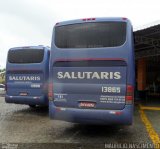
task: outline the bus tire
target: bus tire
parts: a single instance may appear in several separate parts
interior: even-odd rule
[[[36,105],[29,105],[30,108],[36,108]]]

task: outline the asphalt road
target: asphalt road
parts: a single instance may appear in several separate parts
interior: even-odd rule
[[[31,109],[30,107],[26,105],[6,104],[3,97],[0,97],[0,138],[1,148],[6,148],[6,146],[18,148],[46,148],[44,149],[51,148],[75,148],[79,149],[88,148],[107,148],[110,143],[120,144],[133,143],[152,143],[145,126],[141,119],[138,107],[135,108],[134,117],[134,124],[131,126],[94,126],[90,125],[88,126],[53,120],[50,120],[48,116],[48,109],[41,107],[35,109]],[[151,113],[147,114],[154,119],[151,115]],[[154,115],[157,116],[157,114]]]

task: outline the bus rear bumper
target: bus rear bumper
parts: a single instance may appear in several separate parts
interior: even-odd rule
[[[20,104],[35,105],[40,105],[44,106],[42,105],[46,106],[48,105],[48,101],[47,97],[43,96],[13,96],[5,95],[5,99],[6,103],[11,103]]]
[[[63,120],[66,121],[76,123],[87,124],[91,124],[110,125],[114,124],[125,125],[131,125],[133,120],[133,105],[126,105],[124,109],[122,110],[108,110],[84,109],[70,108],[66,108],[56,107],[52,101],[50,101],[49,104],[49,115],[51,119]]]

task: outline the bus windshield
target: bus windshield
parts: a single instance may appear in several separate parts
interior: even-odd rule
[[[42,49],[21,49],[17,50],[10,50],[8,54],[8,61],[11,63],[41,63],[43,60],[44,54],[44,50]]]
[[[68,25],[58,26],[55,29],[55,45],[59,48],[88,48],[107,47],[113,47],[120,46],[125,43],[126,37],[126,22],[96,22],[92,23],[81,23]]]

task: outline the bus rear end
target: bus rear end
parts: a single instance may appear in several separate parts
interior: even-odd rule
[[[42,105],[47,106],[48,104],[48,99],[47,94],[48,88],[49,58],[49,49],[44,47],[38,46],[36,47],[23,47],[13,48],[9,50],[8,55],[6,70],[6,80],[7,90],[5,99],[7,103],[11,103],[24,104],[31,105],[29,106],[34,107],[37,105]]]
[[[91,18],[90,19],[86,19],[64,22],[60,23],[55,26],[52,43],[51,54],[49,99],[50,99],[50,117],[56,119],[63,120],[71,122],[89,124],[125,124],[127,125],[132,124],[133,110],[134,76],[134,63],[133,46],[132,27],[130,23],[127,19],[119,18],[103,18],[99,19]]]

